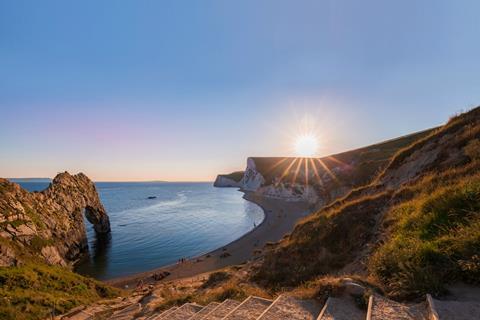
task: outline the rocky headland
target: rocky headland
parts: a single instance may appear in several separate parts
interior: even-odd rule
[[[72,264],[88,251],[87,237],[84,221],[84,216],[93,225],[97,233],[106,233],[110,231],[110,225],[109,218],[100,200],[94,183],[85,175],[81,173],[74,175],[65,172],[57,175],[46,190],[39,192],[29,192],[23,189],[17,184],[0,178],[0,266],[11,266],[21,264],[32,257],[40,258],[48,264],[66,266]]]

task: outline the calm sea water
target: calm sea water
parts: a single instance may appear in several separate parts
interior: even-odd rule
[[[152,183],[96,183],[102,201],[110,217],[112,232],[108,236],[97,238],[92,226],[86,221],[90,252],[88,259],[78,265],[77,272],[92,276],[98,279],[108,279],[150,270],[154,268],[174,263],[181,257],[192,257],[220,247],[238,238],[249,231],[263,220],[263,212],[260,207],[243,199],[241,192],[231,188],[214,188],[211,183]],[[49,183],[23,182],[21,186],[30,191],[41,190],[47,187]],[[152,200],[147,197],[158,197]]]

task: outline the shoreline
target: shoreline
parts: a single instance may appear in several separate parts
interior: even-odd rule
[[[258,196],[250,192],[240,191],[244,193],[243,198],[259,206],[264,211],[264,217],[261,223],[240,237],[225,245],[206,253],[202,253],[183,262],[168,265],[147,271],[125,276],[115,278],[107,280],[103,280],[103,282],[116,287],[127,289],[135,288],[137,283],[149,284],[189,277],[214,271],[223,268],[234,265],[242,264],[255,257],[255,251],[262,249],[267,242],[277,242],[286,234],[291,232],[299,219],[309,214],[308,208],[308,204],[304,202],[289,202],[284,200],[274,199]],[[153,275],[161,273],[166,271],[170,273],[167,277],[157,281],[153,279]]]

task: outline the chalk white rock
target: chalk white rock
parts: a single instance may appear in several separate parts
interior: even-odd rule
[[[252,158],[248,158],[247,161],[247,168],[246,168],[243,180],[243,186],[242,188],[247,191],[257,191],[265,182],[265,180],[263,176],[257,171],[256,167],[255,162]]]

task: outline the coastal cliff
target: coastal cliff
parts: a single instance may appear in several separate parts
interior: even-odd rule
[[[40,192],[31,193],[23,189],[19,185],[0,178],[0,266],[20,265],[30,257],[39,257],[48,264],[66,266],[72,264],[88,251],[87,238],[83,216],[91,223],[97,233],[106,233],[110,231],[110,225],[109,218],[100,200],[94,184],[87,176],[81,173],[74,175],[65,172],[57,175],[48,188]]]
[[[242,177],[235,180],[229,175],[219,175],[214,185],[218,187],[237,187],[245,191],[253,192],[259,196],[290,201],[299,201],[311,203],[319,208],[347,194],[350,190],[370,182],[387,166],[392,156],[401,149],[428,135],[433,130],[427,130],[359,149],[320,158],[259,157],[251,157],[247,159],[247,165]]]

